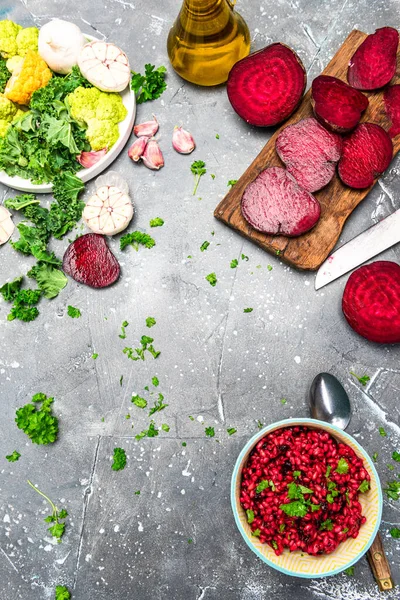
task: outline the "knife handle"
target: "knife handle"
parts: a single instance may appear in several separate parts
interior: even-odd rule
[[[367,553],[367,557],[374,575],[376,581],[381,591],[386,591],[394,588],[394,584],[391,575],[390,565],[389,565],[383,546],[380,534],[378,533]]]

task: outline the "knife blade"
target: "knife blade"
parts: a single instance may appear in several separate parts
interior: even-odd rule
[[[400,208],[398,210],[378,223],[377,223],[342,246],[325,260],[320,267],[315,278],[315,289],[317,290],[338,278],[342,275],[357,267],[400,241]]]

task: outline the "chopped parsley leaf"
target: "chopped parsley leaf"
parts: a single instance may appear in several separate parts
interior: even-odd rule
[[[98,353],[93,353],[92,355],[92,359],[96,360],[98,357],[99,356]]]
[[[278,545],[276,541],[274,540],[272,540],[271,543],[272,546],[275,550],[278,549]]]
[[[387,437],[387,434],[384,428],[383,427],[379,427],[379,434],[383,437]]]
[[[152,379],[152,383],[154,387],[158,387],[159,383],[159,381],[157,377],[155,375]]]
[[[263,426],[262,422],[259,420],[257,420],[257,425],[260,430]]]
[[[215,139],[220,139],[220,137],[218,133],[217,133],[215,137],[217,138]]]
[[[151,219],[150,222],[150,227],[154,228],[155,227],[159,227],[163,226],[164,222],[164,221],[162,218],[158,217],[157,218]]]
[[[301,471],[297,470],[295,471],[293,471],[293,477],[296,478],[300,477],[301,475]]]
[[[215,174],[211,174],[211,177],[214,181],[215,177]]]
[[[54,401],[53,397],[48,397],[42,393],[37,393],[32,398],[32,402],[25,405],[17,410],[15,420],[17,427],[23,431],[30,438],[33,443],[44,445],[55,442],[58,434],[58,419],[53,415],[51,406]],[[39,407],[39,402],[42,405]]]
[[[18,461],[21,455],[18,451],[14,450],[12,454],[8,455],[7,454],[5,458],[9,461],[7,462],[14,462]]]
[[[244,260],[248,261],[249,259],[249,257],[244,254],[241,254],[241,259]]]
[[[397,502],[400,498],[400,481],[393,481],[387,483],[387,488],[383,488],[389,498]]]
[[[358,492],[359,491],[362,493],[364,493],[368,491],[370,486],[369,481],[365,480],[364,479],[358,488]]]
[[[200,251],[203,252],[209,247],[210,243],[211,242],[205,241],[204,241],[200,247]]]
[[[236,268],[238,265],[238,260],[236,259],[232,259],[230,265],[231,268]]]
[[[159,435],[159,431],[158,430],[155,426],[155,422],[152,420],[150,423],[148,430],[144,430],[135,436],[135,440],[139,440],[145,437],[155,437]]]
[[[229,180],[227,185],[228,187],[230,186],[231,188],[236,184],[238,180]]]
[[[69,316],[72,318],[77,318],[81,317],[81,311],[77,308],[74,307],[70,305],[68,305],[67,312],[68,316]]]
[[[55,589],[55,600],[69,600],[71,599],[71,595],[67,587],[65,586],[61,586],[57,585]]]
[[[299,500],[294,501],[287,504],[282,504],[278,507],[289,516],[296,517],[304,517],[307,513],[307,505],[303,502]]]
[[[140,495],[141,491],[140,493],[140,490],[138,490],[133,493],[136,495]]]
[[[349,567],[343,571],[347,576],[354,576],[355,566],[351,566]]]
[[[195,420],[193,416],[189,415],[189,419],[192,421],[194,421]]]
[[[335,472],[339,473],[340,474],[347,474],[348,470],[349,470],[349,466],[346,460],[342,457],[341,457],[338,462],[338,464],[335,470]]]
[[[287,399],[286,398],[282,398],[280,401],[282,405],[285,405],[287,403]]]
[[[125,468],[127,459],[125,450],[121,448],[116,447],[115,449],[114,447],[113,459],[112,470],[116,471],[121,470]]]
[[[230,436],[236,433],[237,431],[237,429],[233,427],[229,427],[231,428],[227,428],[227,432]]]
[[[333,527],[333,524],[331,519],[327,519],[321,523],[320,528],[319,528],[321,531],[324,530],[332,531]]]
[[[378,457],[378,453],[376,451],[372,456],[372,460],[375,462],[377,462]]]
[[[168,404],[165,404],[163,403],[164,397],[160,392],[159,395],[158,399],[154,404],[154,406],[150,409],[149,414],[149,416],[153,415],[153,414],[162,410],[168,406]]]
[[[389,464],[388,463],[387,468],[392,471],[396,468],[392,465],[390,464]]]
[[[126,321],[124,321],[121,326],[121,334],[119,334],[119,336],[121,339],[125,339],[126,337],[126,333],[125,328],[130,324]]]
[[[353,372],[351,371],[350,370],[350,374],[354,376],[359,382],[362,386],[366,386],[366,384],[370,381],[370,377],[367,375],[359,376]]]
[[[392,528],[391,528],[389,532],[392,537],[396,539],[400,539],[400,529],[396,527]]]
[[[170,431],[170,426],[166,424],[162,424],[162,426],[161,426],[163,431],[168,432]]]
[[[400,462],[400,453],[398,451],[394,451],[392,454],[392,459],[397,462]]]
[[[262,480],[258,485],[256,489],[256,493],[258,494],[269,487],[270,487],[270,480]]]
[[[143,232],[136,231],[123,235],[120,239],[120,249],[123,250],[129,245],[132,245],[135,250],[138,251],[140,245],[142,245],[149,249],[155,246],[156,244],[155,240],[149,235]]]
[[[253,310],[253,308],[249,307],[247,308],[246,308],[242,311],[245,313],[251,313]]]
[[[156,323],[156,320],[152,317],[147,317],[146,320],[146,326],[149,328],[153,327]]]
[[[217,277],[215,273],[216,272],[213,272],[211,273],[204,278],[209,282],[212,287],[216,287],[215,286],[217,282]]]
[[[267,270],[270,271],[274,270],[273,269],[272,265],[268,264],[267,266]]]
[[[256,537],[259,537],[261,533],[260,529],[257,528],[257,529],[252,532],[252,535]]]
[[[186,442],[182,442],[181,446],[182,445],[184,447],[188,446],[187,445],[187,443]]]
[[[214,427],[206,427],[205,429],[205,433],[207,437],[213,437],[215,436],[215,432]]]
[[[325,477],[328,478],[329,478],[332,468],[331,464],[330,466],[329,464],[326,470]]]
[[[249,509],[247,511],[246,509],[247,520],[248,524],[252,524],[254,520],[254,515],[255,517],[253,510]]]
[[[137,395],[133,395],[130,401],[140,408],[144,409],[147,405],[147,400]]]
[[[279,527],[279,531],[282,533],[285,529],[285,523],[281,523]]]

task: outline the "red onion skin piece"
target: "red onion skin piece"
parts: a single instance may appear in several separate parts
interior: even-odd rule
[[[389,344],[400,343],[400,266],[396,263],[389,261],[376,261],[359,268],[350,275],[343,294],[342,305],[343,313],[350,326],[358,334],[370,341],[382,344]]]
[[[384,99],[385,109],[388,116],[391,121],[392,125],[388,132],[391,138],[396,137],[400,132],[400,85],[394,85],[386,88],[384,92]]]
[[[240,60],[233,66],[229,74],[227,85],[228,97],[235,111],[249,124],[262,127],[267,127],[275,125],[284,121],[292,114],[299,104],[304,92],[306,84],[306,73],[301,60],[293,50],[281,43],[275,43]]]
[[[391,27],[383,27],[375,31],[375,33],[368,36],[355,52],[350,60],[347,75],[348,82],[353,87],[360,90],[373,90],[381,88],[390,82],[396,71],[396,62],[399,37],[398,31]]]
[[[276,141],[276,152],[285,165],[287,170],[296,180],[302,188],[309,192],[314,192],[326,186],[334,176],[336,169],[336,164],[340,158],[341,154],[342,141],[339,135],[329,132],[314,118],[307,118],[284,128],[279,135]]]
[[[80,283],[83,283],[94,288],[100,288],[107,287],[112,284],[119,278],[120,272],[120,267],[118,261],[109,249],[104,236],[93,233],[89,233],[78,238],[68,246],[63,258],[63,269],[65,273]]]
[[[329,76],[322,75],[313,80],[312,87],[312,94],[311,101],[316,118],[327,128],[332,131],[339,133],[345,133],[354,129],[358,124],[362,114],[368,106],[369,102],[367,97],[359,91],[337,78]]]
[[[280,167],[271,167],[261,172],[252,183],[247,186],[242,197],[241,204],[242,214],[252,227],[259,231],[273,235],[283,235],[291,237],[299,236],[313,227],[319,219],[321,210],[319,202],[308,192],[301,188],[293,177],[284,169]]]
[[[342,156],[339,162],[338,169],[339,176],[343,183],[352,188],[359,189],[363,189],[372,185],[375,179],[387,169],[391,161],[393,153],[393,145],[389,135],[383,128],[378,125],[371,123],[362,123],[351,133],[343,138]]]

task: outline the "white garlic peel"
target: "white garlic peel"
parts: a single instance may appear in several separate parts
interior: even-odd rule
[[[86,41],[81,31],[78,26],[70,22],[58,19],[54,19],[41,27],[39,32],[38,45],[38,52],[43,59],[54,72],[61,74],[67,74],[71,71],[73,66],[77,65],[80,53]]]
[[[83,212],[83,219],[87,225],[93,232],[109,236],[114,235],[124,230],[128,225],[133,217],[134,211],[132,202],[128,192],[128,185],[118,173],[111,171],[105,175],[96,179],[96,193],[89,199]]]
[[[82,49],[78,58],[78,65],[82,73],[87,80],[99,89],[106,92],[119,92],[124,90],[129,83],[131,75],[129,61],[127,55],[119,48],[115,44],[101,41],[95,41],[87,44]]]
[[[0,245],[5,244],[10,238],[15,228],[11,218],[11,214],[5,207],[0,205]]]

